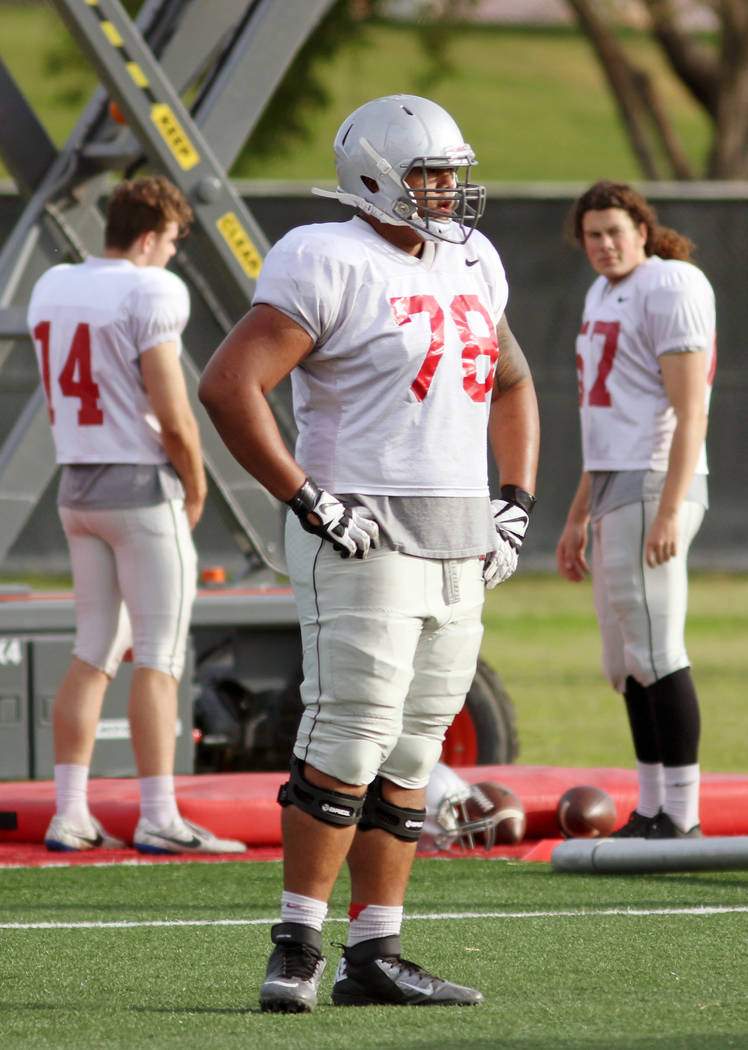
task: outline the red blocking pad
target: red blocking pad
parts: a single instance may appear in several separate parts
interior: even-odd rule
[[[288,778],[286,773],[226,774],[175,776],[176,794],[180,811],[185,818],[208,828],[219,837],[239,839],[251,846],[279,846],[281,841],[280,810],[276,800],[279,787]],[[16,811],[17,827],[13,830],[0,830],[0,842],[41,842],[55,810],[54,781],[30,781],[0,783],[0,811]],[[126,841],[131,841],[139,815],[139,792],[137,778],[92,778],[89,784],[89,800],[91,811],[111,834]]]
[[[549,848],[541,846],[543,840],[559,840],[560,834],[556,819],[558,800],[569,787],[585,784],[600,786],[613,798],[617,813],[616,827],[625,822],[637,799],[636,773],[632,770],[611,768],[576,768],[512,765],[461,767],[455,771],[470,783],[489,779],[505,785],[515,792],[526,810],[527,824],[524,842],[511,847],[495,847],[489,855],[544,858]],[[251,848],[278,847],[281,842],[278,790],[288,774],[282,773],[226,773],[174,777],[179,808],[186,818],[211,829],[217,836],[244,840]],[[0,831],[0,843],[41,843],[55,809],[53,781],[0,782],[0,812],[16,815],[3,821]],[[703,773],[701,788],[701,826],[706,836],[748,835],[748,775]],[[90,780],[89,797],[92,812],[113,835],[130,842],[138,819],[139,805],[138,784],[136,778],[97,778]]]
[[[526,839],[558,838],[560,834],[556,814],[559,798],[569,788],[580,785],[595,785],[606,791],[615,803],[617,817],[615,827],[622,825],[636,805],[638,794],[636,770],[613,768],[592,768],[508,765],[467,767],[456,771],[469,783],[484,780],[496,780],[511,788],[523,803],[527,816]],[[700,820],[703,833],[708,836],[744,835],[748,833],[748,776],[741,774],[702,773],[700,795]]]

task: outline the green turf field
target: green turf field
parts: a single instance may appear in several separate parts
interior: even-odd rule
[[[373,24],[366,27],[362,44],[344,47],[323,66],[319,77],[330,100],[326,111],[310,109],[303,114],[308,140],[294,143],[284,155],[265,159],[247,158],[232,172],[237,178],[334,180],[331,144],[340,121],[357,105],[380,94],[407,92],[431,96],[453,114],[480,157],[480,181],[587,181],[603,176],[630,179],[642,177],[601,71],[587,41],[575,30],[476,25],[450,30],[445,60],[437,78],[412,27],[401,24]],[[65,141],[97,81],[88,63],[76,59],[75,48],[59,49],[67,33],[52,6],[34,1],[8,4],[0,2],[0,52],[58,146]],[[696,172],[702,174],[710,136],[709,121],[668,68],[658,48],[645,35],[628,32],[622,38],[628,54],[653,78]]]
[[[404,927],[404,954],[451,978],[481,988],[487,1001],[477,1008],[334,1008],[328,1001],[340,941],[345,939],[346,879],[339,882],[323,937],[329,960],[317,1012],[311,1016],[261,1015],[256,1003],[268,952],[270,923],[277,918],[281,866],[277,863],[178,864],[126,867],[7,870],[0,872],[0,994],[3,1050],[131,1050],[135,1047],[266,1050],[484,1050],[724,1050],[748,1047],[748,872],[641,876],[580,876],[554,873],[548,864],[418,858],[411,883]]]

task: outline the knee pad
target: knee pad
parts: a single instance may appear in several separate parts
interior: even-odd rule
[[[323,771],[344,784],[359,785],[369,784],[378,773],[384,756],[391,745],[384,739],[378,741],[350,736],[340,738],[325,740],[326,728],[319,725],[313,726],[313,733],[308,746],[303,747],[304,759],[314,767]],[[297,746],[294,750],[297,759],[302,748],[298,745],[302,740],[303,724],[297,737]]]
[[[371,784],[365,797],[359,828],[360,832],[377,828],[383,830],[404,841],[417,841],[422,831],[426,815],[426,809],[414,809],[392,805],[382,797],[382,778],[378,776]]]
[[[293,805],[317,819],[330,825],[343,827],[359,824],[364,806],[365,796],[361,797],[339,792],[312,784],[303,776],[301,760],[293,758],[291,764],[290,779],[280,786],[277,801],[282,806]]]
[[[380,767],[380,773],[384,778],[402,786],[411,787],[421,787],[427,784],[431,773],[441,755],[444,732],[444,727],[439,727],[433,735],[416,735],[411,731],[407,731],[402,734],[392,750]]]

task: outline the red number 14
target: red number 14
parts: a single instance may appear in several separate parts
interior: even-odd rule
[[[99,404],[100,391],[98,385],[93,379],[91,367],[91,350],[89,325],[82,323],[77,325],[67,357],[58,378],[58,383],[63,396],[79,399],[80,403],[78,414],[78,424],[84,426],[103,424],[103,413]],[[55,421],[50,370],[50,321],[42,321],[34,328],[33,333],[40,346],[42,378],[51,422]]]

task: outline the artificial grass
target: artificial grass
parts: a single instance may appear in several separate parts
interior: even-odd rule
[[[323,939],[329,959],[317,1011],[311,1016],[260,1015],[257,997],[269,949],[268,929],[278,910],[279,863],[192,864],[128,867],[10,870],[2,872],[0,984],[4,1047],[17,1048],[248,1047],[265,1050],[418,1048],[505,1047],[514,1050],[603,1050],[723,1050],[748,1047],[748,994],[745,989],[748,872],[639,876],[582,876],[553,873],[548,865],[475,859],[417,859],[411,881],[403,935],[405,954],[446,976],[483,989],[486,1003],[467,1009],[333,1008],[328,997],[339,952],[332,944],[345,939],[346,878],[337,885]],[[5,923],[77,923],[84,922],[200,922],[206,925],[8,929]]]

